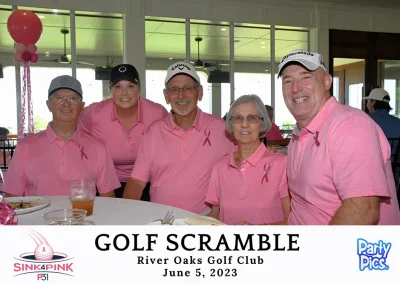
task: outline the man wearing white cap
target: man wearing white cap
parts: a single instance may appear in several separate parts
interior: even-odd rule
[[[206,213],[210,210],[205,203],[205,199],[212,169],[216,162],[234,149],[232,142],[227,138],[223,118],[202,112],[197,104],[203,97],[203,88],[200,83],[200,79],[195,69],[191,64],[184,62],[178,62],[169,66],[165,81],[164,95],[167,103],[171,105],[172,110],[168,116],[153,123],[145,132],[138,152],[138,156],[133,170],[125,189],[124,198],[139,199],[147,182],[151,182],[150,201],[180,208],[196,213]]]
[[[380,126],[384,133],[387,138],[400,138],[400,119],[396,117],[389,114],[392,109],[389,103],[390,99],[388,92],[381,88],[374,88],[368,96],[362,99],[368,99],[367,105],[369,112],[370,117]]]
[[[285,102],[289,110],[297,121],[288,150],[287,176],[292,199],[291,206],[292,210],[289,216],[289,224],[305,225],[344,224],[400,224],[400,215],[390,160],[390,147],[381,129],[363,112],[354,108],[340,104],[330,94],[332,76],[327,74],[322,55],[301,50],[296,50],[283,57],[279,65],[278,77],[282,76],[282,89]]]

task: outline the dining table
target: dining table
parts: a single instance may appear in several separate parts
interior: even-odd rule
[[[198,215],[192,212],[166,205],[150,202],[118,198],[102,197],[95,197],[93,213],[91,216],[87,216],[86,219],[92,221],[97,225],[143,225],[151,223],[158,219],[163,219],[166,215],[168,211],[174,210],[175,219],[183,219],[187,217],[196,215]],[[47,213],[54,210],[65,209],[71,209],[72,207],[70,200],[68,196],[47,196],[50,200],[49,205],[39,210],[23,214],[18,214],[18,225],[45,225],[43,214]]]

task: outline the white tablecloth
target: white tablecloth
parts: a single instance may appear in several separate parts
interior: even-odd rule
[[[155,203],[133,200],[114,198],[96,197],[94,207],[93,215],[86,218],[88,220],[94,221],[98,225],[142,225],[164,217],[168,211],[174,209],[175,211],[175,218],[183,218],[197,214],[188,211],[168,206]],[[40,210],[26,214],[18,215],[18,221],[19,225],[45,225],[42,215],[53,210],[62,209],[68,209],[72,208],[68,197],[56,196],[52,196],[50,205]]]

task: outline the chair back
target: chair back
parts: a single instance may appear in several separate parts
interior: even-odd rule
[[[7,169],[9,165],[11,158],[12,158],[15,151],[16,145],[18,140],[16,139],[9,139],[11,138],[4,140],[0,140],[0,169]]]

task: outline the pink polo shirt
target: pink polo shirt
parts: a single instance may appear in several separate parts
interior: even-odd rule
[[[66,142],[57,136],[49,124],[47,129],[31,136],[26,137],[19,141],[16,147],[16,151],[13,157],[5,179],[5,192],[15,195],[36,196],[69,196],[69,192],[68,181],[84,178],[97,180],[96,185],[99,193],[106,193],[112,191],[120,186],[111,158],[106,147],[101,141],[86,134],[78,129],[72,139]]]
[[[367,196],[376,196],[387,197],[381,204],[379,224],[400,224],[400,215],[390,160],[391,151],[388,142],[380,128],[375,122],[362,111],[338,103],[332,96],[325,104],[309,125],[301,130],[296,125],[288,150],[288,163],[287,168],[288,182],[292,198],[289,224],[304,225],[320,225],[329,224],[344,199]]]
[[[145,133],[131,177],[146,182],[151,181],[150,196],[151,202],[169,205],[187,210],[196,213],[201,213],[210,208],[204,202],[212,170],[217,161],[232,151],[233,143],[227,138],[223,119],[210,114],[204,113],[198,108],[194,124],[186,132],[173,122],[172,114],[152,124]]]
[[[206,199],[206,202],[220,207],[220,221],[228,225],[232,225],[242,221],[257,225],[279,222],[284,220],[284,214],[282,206],[281,199],[289,195],[288,190],[286,171],[286,157],[279,153],[270,153],[262,142],[257,150],[243,162],[240,168],[237,167],[234,158],[234,153],[221,159],[213,169]]]
[[[266,137],[267,141],[281,140],[284,139],[280,132],[279,128],[276,124],[272,122],[271,129],[267,132]]]
[[[109,150],[120,181],[127,182],[137,158],[137,154],[141,141],[143,133],[151,123],[168,115],[167,110],[161,105],[140,97],[138,104],[138,120],[127,133],[119,121],[116,114],[116,108],[114,102],[110,99],[100,102],[92,104],[85,108],[80,120],[80,125],[84,131],[103,141],[107,146]]]

